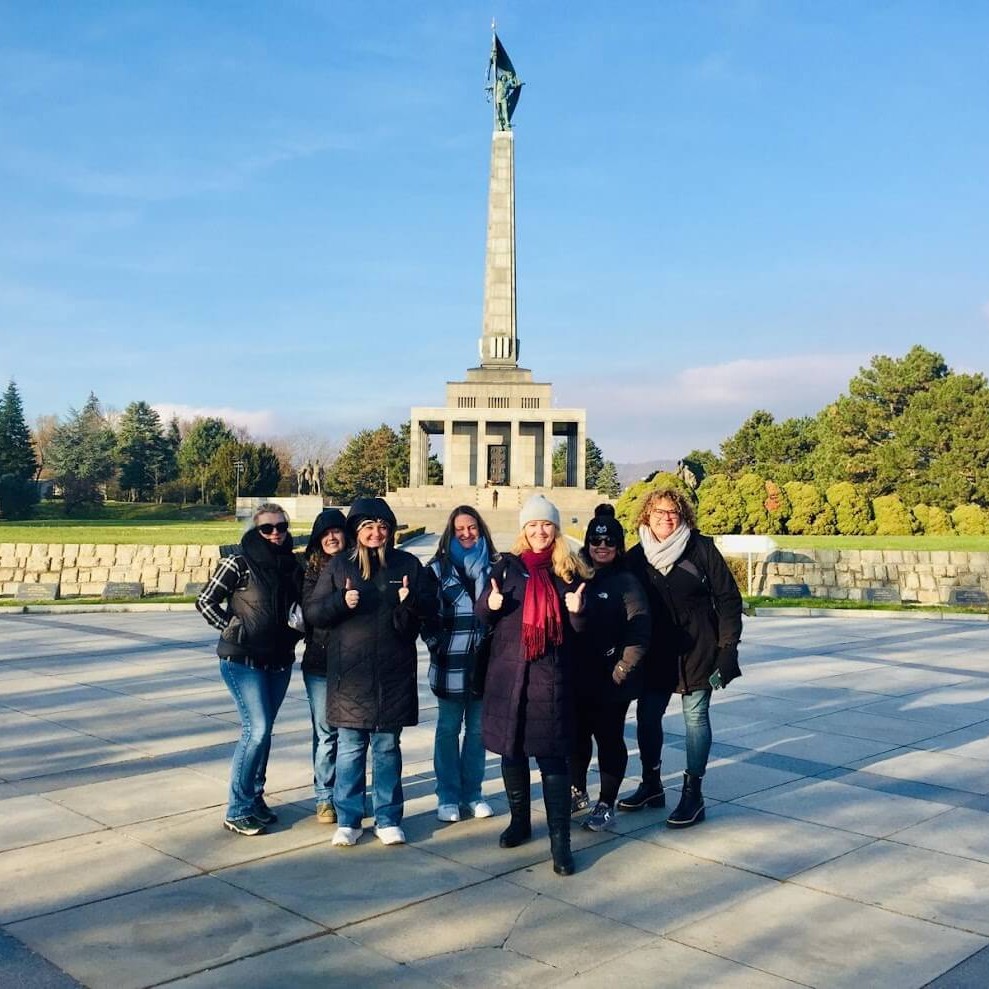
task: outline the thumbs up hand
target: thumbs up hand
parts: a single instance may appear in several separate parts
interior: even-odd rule
[[[402,580],[402,584],[398,591],[398,595],[399,603],[403,603],[408,597],[410,592],[409,585],[409,579],[407,575],[405,575]]]
[[[586,583],[582,582],[575,591],[566,593],[565,596],[565,605],[568,611],[573,614],[578,614],[584,609],[584,595],[586,587]]]
[[[360,599],[360,593],[357,589],[353,588],[352,580],[348,577],[345,582],[344,601],[347,607],[352,610],[357,609]]]
[[[488,606],[491,611],[497,611],[501,609],[504,599],[503,595],[496,580],[493,577],[490,582],[491,588],[488,599]]]

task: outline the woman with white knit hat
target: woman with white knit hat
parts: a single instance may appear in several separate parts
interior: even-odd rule
[[[567,758],[570,750],[573,635],[582,630],[585,584],[593,572],[571,548],[561,530],[559,510],[544,495],[530,497],[520,512],[520,533],[510,553],[504,554],[492,569],[488,585],[477,601],[476,614],[492,627],[491,651],[484,692],[483,736],[486,749],[502,755],[502,772],[512,819],[498,841],[502,847],[516,847],[531,838],[529,758],[534,756],[540,769],[555,873],[568,876],[575,870],[570,845],[571,793]]]

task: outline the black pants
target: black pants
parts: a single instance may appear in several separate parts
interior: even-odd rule
[[[601,784],[600,800],[610,805],[614,804],[627,768],[628,755],[624,737],[624,728],[629,702],[621,700],[601,703],[584,699],[577,702],[575,710],[575,727],[573,748],[571,756],[571,784],[578,789],[585,790],[587,783],[587,773],[592,753],[592,739],[597,745],[597,753]]]

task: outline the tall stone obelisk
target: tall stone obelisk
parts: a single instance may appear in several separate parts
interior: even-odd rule
[[[514,135],[511,130],[495,130],[493,134],[489,190],[482,333],[479,343],[481,368],[513,368],[518,366],[519,342],[517,331],[515,207]]]

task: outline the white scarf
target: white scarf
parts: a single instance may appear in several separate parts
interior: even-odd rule
[[[665,539],[661,541],[656,538],[647,525],[639,526],[639,536],[647,561],[652,567],[665,576],[670,572],[683,553],[691,534],[691,530],[682,520],[678,527]]]

